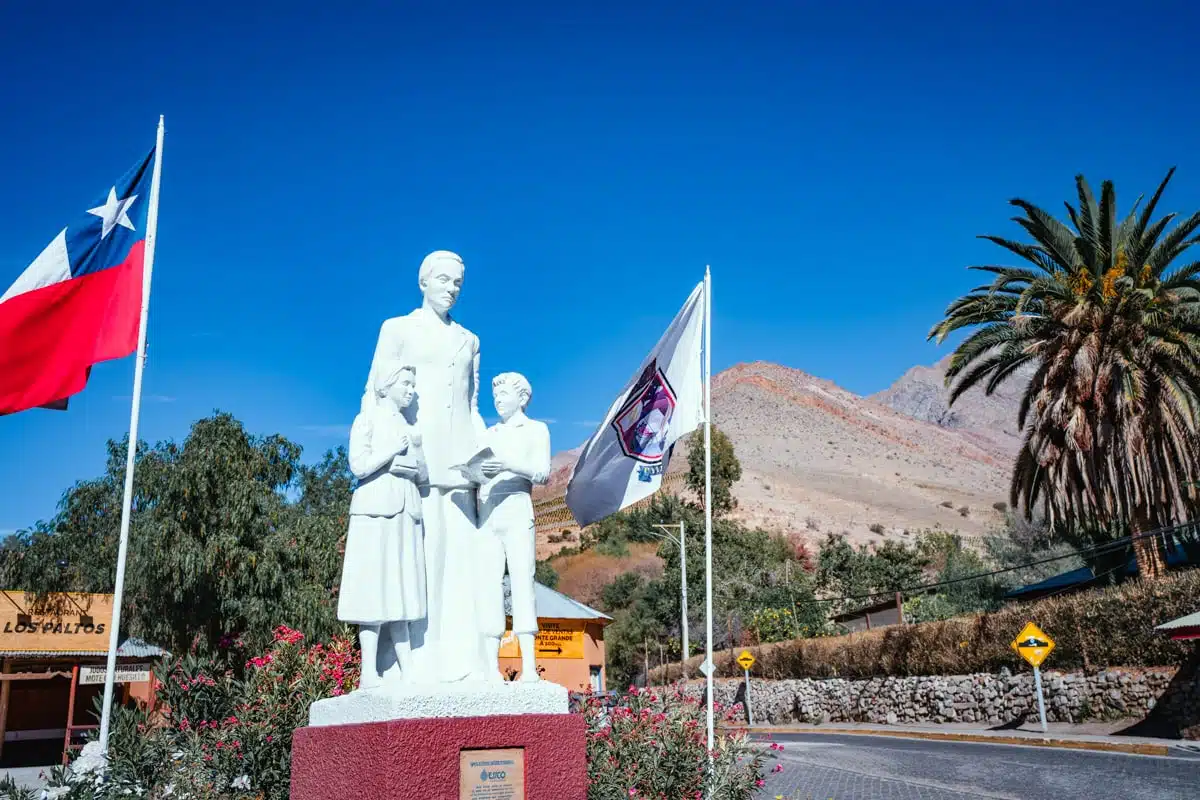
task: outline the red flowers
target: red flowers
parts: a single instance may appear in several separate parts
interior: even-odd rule
[[[298,644],[304,640],[303,634],[284,625],[279,625],[274,632],[274,640],[278,642],[284,642],[290,644]]]

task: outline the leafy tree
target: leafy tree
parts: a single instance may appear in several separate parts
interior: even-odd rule
[[[535,581],[551,589],[556,589],[559,582],[559,575],[552,565],[546,560],[537,560],[535,567],[535,573],[534,577]]]
[[[280,623],[323,638],[339,627],[335,617],[342,544],[347,525],[351,482],[344,450],[330,452],[317,466],[305,467],[299,463],[302,448],[280,436],[252,436],[229,414],[219,413],[196,422],[181,445],[171,441],[138,446],[123,615],[124,630],[179,653],[192,649],[205,652],[239,639],[248,647],[263,647]],[[107,466],[101,477],[76,484],[64,494],[54,519],[23,533],[6,545],[0,575],[6,584],[39,592],[62,591],[110,592],[113,588],[127,443],[109,441]]]
[[[1020,406],[1018,424],[1026,434],[1011,477],[1011,502],[1029,516],[1039,504],[1050,527],[1127,524],[1137,533],[1188,519],[1200,505],[1200,297],[1200,260],[1175,267],[1175,261],[1199,240],[1200,213],[1193,214],[1168,231],[1175,214],[1152,218],[1172,174],[1171,170],[1139,213],[1140,198],[1126,217],[1118,220],[1114,184],[1104,181],[1098,203],[1083,175],[1076,178],[1079,208],[1066,204],[1069,225],[1023,199],[1010,201],[1024,214],[1014,219],[1034,241],[1027,243],[991,236],[984,237],[1028,262],[1022,267],[989,265],[973,267],[996,277],[952,303],[928,336],[940,342],[959,329],[975,329],[956,349],[946,376],[952,403],[974,385],[989,393],[1026,364],[1034,370]],[[1152,577],[1164,571],[1164,558],[1156,536],[1136,541],[1139,571]]]
[[[714,517],[724,515],[736,508],[737,502],[732,491],[733,485],[741,479],[741,467],[730,439],[715,426],[711,426],[711,452],[712,500]],[[705,494],[705,453],[703,428],[699,428],[688,439],[688,461],[689,469],[685,484],[703,501]]]
[[[629,608],[638,598],[645,583],[643,576],[635,572],[629,572],[618,576],[602,589],[600,600],[602,608],[607,612],[613,612]]]

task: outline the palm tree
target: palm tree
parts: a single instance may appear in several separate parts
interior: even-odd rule
[[[946,377],[951,404],[972,386],[982,385],[988,394],[1023,367],[1033,372],[1019,409],[1018,423],[1025,436],[1011,476],[1011,503],[1029,517],[1040,503],[1049,524],[1074,526],[1128,524],[1135,534],[1183,521],[1200,505],[1200,260],[1173,267],[1178,257],[1199,240],[1200,212],[1167,231],[1176,214],[1151,219],[1174,170],[1170,170],[1140,214],[1141,198],[1119,223],[1113,184],[1104,181],[1098,205],[1084,176],[1077,176],[1078,208],[1065,204],[1070,225],[1023,199],[1010,201],[1025,215],[1013,218],[1033,239],[1033,243],[983,236],[1028,262],[1020,267],[987,265],[971,267],[996,277],[952,303],[928,337],[940,342],[957,329],[974,329],[954,352]],[[1145,537],[1134,541],[1140,574],[1154,576],[1165,569],[1159,537]]]

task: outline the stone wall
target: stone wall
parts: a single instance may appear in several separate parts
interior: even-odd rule
[[[1026,716],[1037,720],[1037,706],[1032,672],[1009,674],[997,674],[921,677],[888,677],[865,680],[831,679],[751,680],[751,694],[755,723],[826,722],[861,722],[891,724],[958,722],[1000,724]],[[1152,669],[1110,669],[1094,674],[1049,672],[1042,674],[1048,720],[1068,722],[1095,719],[1141,718],[1161,703],[1159,713],[1173,719],[1195,719],[1200,706],[1200,687],[1195,678],[1175,682],[1176,668]],[[726,707],[741,701],[744,689],[742,680],[717,680],[715,700]],[[703,683],[691,683],[685,691],[693,696],[704,693]]]

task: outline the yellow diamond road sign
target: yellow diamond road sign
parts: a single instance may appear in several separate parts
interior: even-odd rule
[[[1035,668],[1040,666],[1055,647],[1055,642],[1032,622],[1028,622],[1017,637],[1011,644],[1012,648],[1023,658]]]
[[[737,658],[737,662],[744,670],[748,670],[754,665],[756,658],[747,650],[743,650]]]

